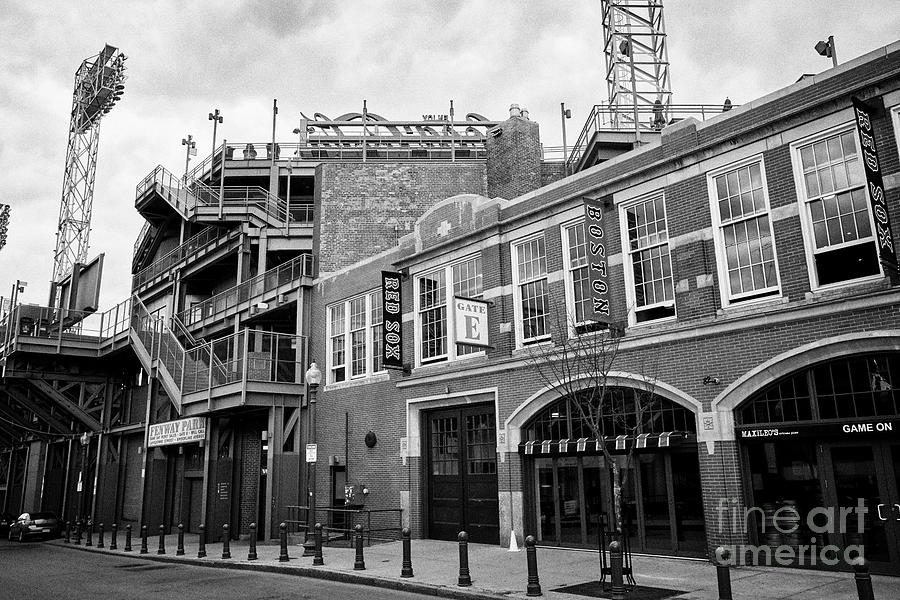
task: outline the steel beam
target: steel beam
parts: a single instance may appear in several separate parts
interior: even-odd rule
[[[24,408],[31,411],[47,424],[62,434],[72,434],[74,430],[64,422],[59,420],[48,411],[41,407],[35,399],[31,398],[24,392],[10,386],[7,386],[5,390],[9,398]]]
[[[100,431],[101,427],[100,423],[90,415],[80,408],[77,403],[71,400],[47,382],[38,380],[29,380],[29,384],[33,386],[36,390],[58,405],[87,427],[92,431]]]

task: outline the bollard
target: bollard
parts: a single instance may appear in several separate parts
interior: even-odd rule
[[[159,531],[159,543],[158,547],[157,554],[162,555],[166,554],[165,547],[165,526],[162,524],[160,524],[158,529]]]
[[[719,600],[732,600],[732,595],[730,575],[730,570],[728,564],[730,557],[730,550],[722,546],[718,546],[715,551],[718,592]]]
[[[353,570],[364,570],[366,569],[363,552],[363,544],[362,525],[358,524],[354,527],[355,535],[355,560]]]
[[[88,520],[86,528],[86,541],[85,546],[88,547],[93,546],[92,540],[93,528],[93,522],[90,520]]]
[[[250,537],[248,555],[247,560],[257,560],[257,527],[255,523],[251,523],[249,526],[250,532]]]
[[[287,528],[286,523],[282,522],[279,526],[280,545],[280,549],[279,562],[286,562],[289,560],[287,544]]]
[[[185,556],[184,543],[184,526],[181,522],[178,525],[178,530],[177,545],[176,556]]]
[[[313,566],[320,566],[324,565],[322,550],[322,527],[321,523],[316,523],[314,527],[314,543]]]
[[[104,548],[104,524],[100,522],[99,526],[98,537],[97,548]]]
[[[621,547],[618,541],[614,541],[609,544],[609,550],[611,573],[611,600],[625,600],[625,592],[623,574],[623,557]]]
[[[853,566],[855,573],[855,579],[859,600],[874,600],[874,594],[872,582],[869,570],[868,562],[861,556],[857,556],[853,561]]]
[[[65,530],[64,543],[68,544],[71,543],[70,536],[71,538],[71,525],[69,521],[66,521],[65,528]]]
[[[148,554],[148,546],[147,542],[148,534],[148,529],[146,525],[141,525],[141,545],[140,549],[139,554]]]
[[[132,527],[130,524],[126,526],[126,530],[125,545],[123,550],[126,552],[132,552],[132,547],[131,543],[132,539]]]
[[[411,536],[409,528],[403,528],[401,532],[402,544],[402,552],[403,554],[400,578],[408,578],[413,577],[413,573],[411,557]]]
[[[116,523],[111,524],[111,538],[109,548],[111,550],[117,550],[117,534],[118,528]]]
[[[223,528],[223,542],[222,559],[231,559],[230,544],[229,525],[224,523]]]
[[[526,596],[542,596],[542,590],[540,585],[538,573],[535,540],[533,536],[527,536],[525,540],[527,567],[527,585]]]
[[[472,585],[472,582],[469,570],[468,561],[468,535],[465,531],[461,531],[458,535],[459,549],[459,567],[458,586],[463,587],[467,587]]]
[[[75,543],[81,545],[82,523],[80,519],[76,519]]]
[[[205,528],[204,524],[200,524],[199,527],[198,553],[197,556],[199,558],[203,558],[207,556],[205,543],[206,537]]]

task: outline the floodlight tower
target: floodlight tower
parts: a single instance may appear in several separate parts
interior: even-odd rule
[[[604,49],[611,119],[617,128],[634,128],[639,141],[641,127],[660,129],[668,120],[669,108],[671,104],[671,91],[662,0],[601,0],[603,19]]]
[[[124,93],[125,65],[126,56],[116,48],[107,44],[100,53],[84,60],[76,71],[62,195],[59,216],[53,272],[50,290],[50,306],[58,306],[57,285],[71,273],[75,264],[86,262],[90,229],[92,203],[99,137],[99,126],[101,118],[108,113]]]

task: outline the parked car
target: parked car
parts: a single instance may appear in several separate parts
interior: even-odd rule
[[[22,542],[31,537],[43,537],[52,538],[59,537],[61,530],[60,522],[54,513],[50,512],[39,512],[27,513],[27,512],[20,515],[9,527],[8,539]]]
[[[0,534],[8,533],[10,525],[16,520],[15,515],[5,512],[0,514]]]

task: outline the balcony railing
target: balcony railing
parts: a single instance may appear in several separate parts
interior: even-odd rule
[[[240,235],[240,229],[226,229],[210,226],[166,254],[144,269],[133,276],[132,290],[136,290],[148,282],[169,270],[189,257],[209,247],[215,242],[230,240]]]
[[[457,160],[462,161],[485,160],[487,156],[484,138],[459,135],[453,138],[424,135],[420,137],[387,135],[368,135],[364,139],[360,137],[336,136],[325,139],[311,139],[306,143],[275,143],[274,151],[271,143],[248,143],[228,144],[225,152],[226,160],[265,161],[280,160],[324,161],[347,161],[362,160],[364,147],[366,160],[378,161]]]
[[[643,132],[660,131],[664,126],[691,116],[703,120],[719,115],[723,112],[723,105],[689,104],[672,104],[662,110],[651,105],[637,106],[637,126],[635,122],[635,112],[633,107],[623,108],[605,105],[594,105],[577,140],[573,146],[567,161],[570,173],[579,164],[594,134],[600,131],[619,132],[633,132],[637,129]]]
[[[213,317],[224,317],[227,312],[236,309],[241,303],[248,303],[253,299],[275,291],[280,287],[290,284],[296,284],[303,277],[315,277],[315,257],[309,254],[305,254],[267,271],[193,306],[177,315],[181,322],[188,326],[194,325]]]

